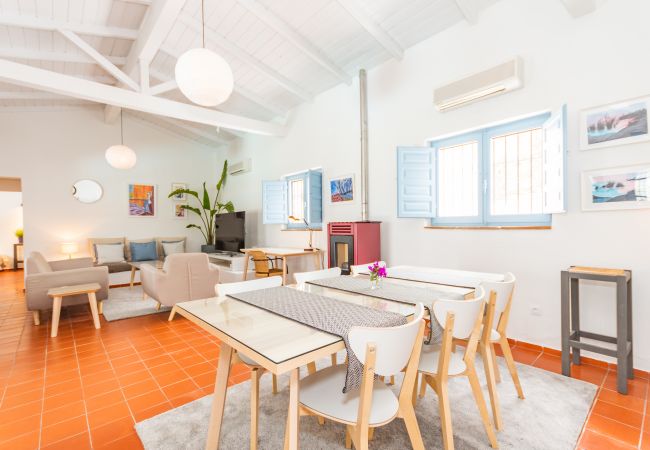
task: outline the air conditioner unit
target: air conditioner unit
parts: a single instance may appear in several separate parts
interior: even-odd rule
[[[434,90],[434,103],[437,109],[442,112],[451,109],[521,88],[523,84],[523,61],[517,57],[507,62],[438,88]]]
[[[229,165],[228,170],[229,175],[237,175],[251,171],[252,165],[252,160],[249,158]]]

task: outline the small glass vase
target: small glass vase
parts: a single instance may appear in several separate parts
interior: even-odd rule
[[[381,278],[377,276],[375,277],[371,277],[370,280],[370,286],[371,290],[375,290],[380,288],[380,284]]]

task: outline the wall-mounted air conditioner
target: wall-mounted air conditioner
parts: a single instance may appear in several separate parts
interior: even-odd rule
[[[445,111],[451,109],[521,88],[523,84],[523,61],[517,57],[507,62],[438,88],[434,90],[434,104],[439,111]]]
[[[237,175],[242,174],[248,172],[252,169],[252,160],[249,158],[229,165],[228,170],[229,175]]]

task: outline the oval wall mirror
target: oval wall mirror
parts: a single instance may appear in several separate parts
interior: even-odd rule
[[[74,198],[83,203],[93,203],[99,200],[102,196],[103,190],[100,184],[93,180],[86,179],[82,179],[74,183],[72,190],[72,194]]]

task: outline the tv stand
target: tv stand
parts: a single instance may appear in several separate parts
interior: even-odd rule
[[[243,277],[244,268],[245,266],[246,256],[244,253],[221,251],[208,254],[209,261],[220,268],[220,283],[228,282],[241,281]],[[249,270],[246,278],[254,278],[254,270]]]

